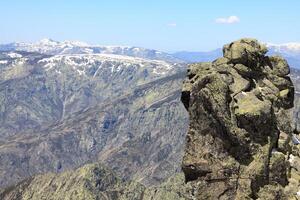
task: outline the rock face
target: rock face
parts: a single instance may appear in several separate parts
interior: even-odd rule
[[[182,95],[182,100],[190,116],[190,123],[182,166],[186,182],[191,182],[194,186],[196,199],[282,199],[295,197],[299,187],[299,171],[295,169],[289,160],[295,162],[299,159],[296,146],[291,141],[293,130],[291,126],[291,109],[293,108],[294,88],[289,76],[289,66],[283,58],[277,56],[271,57],[265,56],[267,49],[255,39],[243,39],[224,46],[223,50],[224,56],[211,63],[190,64],[187,77],[184,83]]]

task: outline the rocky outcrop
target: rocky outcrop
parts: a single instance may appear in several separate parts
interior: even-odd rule
[[[190,123],[182,168],[185,175],[185,180],[194,184],[195,194],[196,199],[278,199],[295,198],[299,187],[299,171],[293,165],[299,157],[295,146],[292,142],[293,132],[291,125],[291,109],[293,108],[294,88],[289,76],[289,67],[286,61],[278,56],[266,56],[267,48],[254,39],[243,39],[224,46],[223,50],[224,56],[211,63],[191,64],[183,87],[182,100],[190,116]]]

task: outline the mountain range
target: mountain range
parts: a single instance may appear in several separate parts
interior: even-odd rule
[[[17,42],[6,44],[0,45],[0,51],[18,51],[33,52],[37,52],[42,54],[53,55],[76,54],[108,54],[123,55],[142,58],[170,61],[179,62],[181,61],[170,54],[155,50],[147,49],[138,47],[122,46],[112,46],[90,45],[83,42],[75,41],[65,41],[61,42],[55,41],[51,39],[43,39],[35,43],[27,43]]]
[[[186,73],[187,63],[201,61],[212,61],[222,53],[220,49],[207,53],[181,52],[172,54],[159,51],[135,47],[125,47],[90,45],[80,42],[59,42],[47,39],[34,43],[15,43],[0,45],[0,187],[6,187],[33,175],[50,172],[58,173],[83,166],[84,164],[98,161],[104,163],[117,173],[124,180],[130,179],[148,185],[156,185],[180,170],[188,124],[188,115],[180,100],[182,83]],[[269,47],[271,53],[279,53],[286,56],[291,66],[297,68],[299,59],[297,50],[283,46],[273,46]],[[300,91],[300,71],[295,69],[290,73],[296,88],[296,102],[299,100],[297,91]],[[298,119],[298,103],[296,103],[295,119]]]
[[[104,54],[109,54],[124,55],[136,57],[152,59],[169,61],[174,62],[185,62],[189,63],[198,62],[206,62],[214,60],[221,56],[222,56],[222,49],[220,48],[210,51],[202,52],[204,51],[180,51],[173,53],[167,53],[160,51],[138,47],[122,46],[111,46],[91,45],[83,42],[77,41],[66,41],[60,42],[50,39],[45,38],[41,40],[36,43],[29,43],[17,42],[6,44],[0,44],[0,51],[16,51],[37,52],[45,54],[55,55],[70,54],[95,54],[99,53]],[[293,42],[295,43],[285,43],[281,44],[265,43],[269,50],[268,54],[270,55],[279,54],[285,57],[288,61],[292,68],[297,68],[300,64],[300,43]]]
[[[285,60],[277,56],[265,56],[266,48],[255,40],[243,39],[224,46],[224,56],[213,61],[187,66],[188,62],[177,56],[153,50],[131,47],[110,47],[92,46],[77,42],[57,42],[50,40],[44,40],[35,44],[15,43],[1,46],[0,61],[0,199],[38,199],[128,199],[132,200],[189,199],[282,199],[286,196],[298,197],[299,153],[297,141],[291,140],[295,133],[290,125],[290,114],[295,94],[294,118],[297,129],[299,122],[299,102],[300,70],[294,69],[290,70]],[[213,59],[215,54],[206,53],[201,59]]]
[[[89,48],[80,43],[56,42],[49,40],[44,40],[35,44],[21,44],[17,43],[1,46],[0,59],[0,124],[0,186],[7,186],[32,175],[47,172],[59,172],[78,167],[89,162],[100,161],[106,164],[125,179],[133,178],[147,185],[158,183],[179,169],[187,124],[187,114],[180,102],[180,90],[186,67],[184,63],[171,61],[172,57],[168,54],[158,52],[158,51],[124,47],[93,47],[95,52],[85,51]]]

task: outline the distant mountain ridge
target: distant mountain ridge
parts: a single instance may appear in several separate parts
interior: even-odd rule
[[[222,49],[220,48],[215,50],[206,52],[198,52],[182,51],[174,53],[172,55],[177,58],[185,61],[190,63],[201,62],[205,62],[212,61],[221,56],[222,54]]]
[[[277,44],[267,43],[266,46],[267,46],[269,51],[267,55],[272,55],[277,54],[281,55],[286,58],[288,62],[291,67],[296,68],[300,68],[300,43],[293,43]],[[222,56],[222,50],[223,49],[219,48],[212,51],[202,52],[198,52],[182,51],[173,53],[172,55],[177,58],[184,61],[189,63],[202,62],[209,62],[214,60],[221,56]]]
[[[185,62],[191,63],[200,62],[207,62],[212,61],[223,55],[222,54],[222,49],[220,48],[210,51],[181,51],[173,53],[168,53],[156,50],[143,48],[139,47],[125,46],[114,46],[94,45],[88,44],[84,42],[78,41],[66,41],[60,42],[50,39],[45,38],[35,43],[14,42],[7,44],[0,44],[0,51],[17,51],[36,52],[44,54],[56,55],[73,54],[113,54],[130,56],[144,58],[161,60],[180,63]],[[288,61],[291,66],[295,68],[300,68],[300,43],[295,42],[291,43],[277,44],[269,43],[265,43],[269,50],[269,54],[279,54],[285,57]]]
[[[267,46],[269,50],[269,54],[277,54],[281,55],[286,58],[288,62],[291,67],[300,69],[300,43],[287,43],[285,44],[278,44],[280,45],[274,44],[267,44]]]
[[[155,50],[138,47],[122,46],[111,46],[91,45],[83,42],[75,41],[65,41],[61,42],[55,41],[51,39],[43,39],[35,43],[15,42],[7,44],[0,44],[0,51],[17,51],[36,52],[44,54],[53,55],[78,54],[113,54],[130,56],[151,59],[163,60],[173,62],[183,62],[170,54]]]
[[[267,43],[266,45],[270,50],[271,48],[274,52],[281,53],[297,55],[300,55],[300,43],[292,42],[294,43],[290,42],[292,43],[277,44]]]

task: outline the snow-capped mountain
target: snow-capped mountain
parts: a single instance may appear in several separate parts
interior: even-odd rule
[[[269,54],[277,54],[281,55],[286,58],[290,66],[294,68],[300,68],[300,43],[291,43],[279,44],[275,44],[267,43],[267,46],[269,50]]]
[[[162,60],[174,62],[180,62],[180,60],[175,58],[171,55],[160,51],[149,49],[137,47],[123,46],[111,46],[91,45],[83,42],[75,41],[65,41],[61,42],[55,41],[51,39],[43,39],[35,43],[22,43],[16,42],[8,44],[0,45],[0,51],[17,51],[36,52],[44,54],[53,55],[76,54],[113,54],[130,56],[144,58]]]
[[[300,53],[300,43],[295,43],[295,42],[293,43],[277,44],[267,43],[267,47],[272,51],[276,53],[286,54],[291,55],[296,55],[294,56],[298,55],[299,57]]]
[[[61,73],[62,65],[71,68],[75,71],[77,71],[79,75],[91,76],[95,77],[101,70],[106,69],[110,70],[111,74],[120,72],[126,69],[145,70],[149,73],[155,75],[159,75],[172,74],[178,66],[177,64],[171,64],[164,61],[156,60],[149,60],[141,58],[136,58],[128,56],[119,55],[111,54],[90,54],[86,55],[82,54],[73,54],[69,55],[58,55],[47,58],[42,59],[37,62],[40,64],[42,64],[46,71],[54,70],[56,72],[60,74]]]

